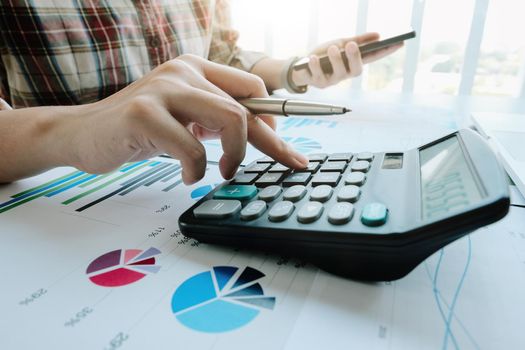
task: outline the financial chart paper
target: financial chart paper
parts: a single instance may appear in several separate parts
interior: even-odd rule
[[[521,348],[525,342],[521,328],[525,321],[525,208],[513,207],[508,217],[495,224],[479,230],[436,253],[403,279],[394,282],[370,284],[342,279],[326,273],[298,259],[203,244],[183,236],[177,226],[178,215],[222,181],[216,165],[216,145],[210,142],[207,176],[197,184],[188,187],[181,183],[179,161],[164,157],[124,165],[110,174],[92,175],[69,168],[58,168],[38,176],[0,187],[0,243],[2,286],[0,302],[0,349],[68,348],[83,349],[319,349],[327,346],[331,349],[476,349]],[[346,151],[404,150],[451,132],[451,123],[437,119],[429,128],[426,121],[402,128],[395,124],[357,115],[353,120],[333,120],[310,118],[288,118],[279,121],[278,133],[303,153]],[[248,150],[248,158],[257,156],[256,150]]]

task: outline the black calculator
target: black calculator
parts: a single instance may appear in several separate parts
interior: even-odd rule
[[[355,153],[345,149],[341,153],[309,155],[308,168],[293,171],[269,158],[259,159],[238,172],[234,179],[217,187],[179,217],[180,228],[183,234],[203,242],[257,249],[302,258],[329,272],[355,279],[371,281],[385,281],[398,279],[406,275],[429,256],[444,246],[478,228],[496,221],[507,215],[510,203],[507,179],[495,155],[482,138],[466,128],[418,148],[403,152]]]

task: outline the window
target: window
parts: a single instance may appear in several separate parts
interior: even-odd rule
[[[241,33],[239,44],[245,49],[264,51],[275,57],[282,58],[306,54],[318,43],[337,38],[354,36],[356,32],[379,31],[384,37],[397,34],[409,28],[412,22],[423,22],[418,33],[419,46],[413,41],[407,42],[407,48],[366,67],[357,87],[365,90],[401,92],[406,81],[413,79],[413,92],[417,94],[448,94],[469,93],[486,96],[518,96],[524,88],[525,70],[525,41],[522,37],[525,30],[525,22],[522,18],[523,10],[519,9],[514,0],[447,0],[284,0],[232,0],[233,24]]]

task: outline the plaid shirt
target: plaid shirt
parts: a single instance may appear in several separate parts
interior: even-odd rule
[[[156,66],[181,54],[190,53],[249,71],[256,62],[265,56],[261,54],[239,50],[236,45],[238,34],[230,27],[229,6],[226,0],[6,0],[0,2],[0,97],[15,107],[82,104],[97,101],[114,93],[143,76]]]

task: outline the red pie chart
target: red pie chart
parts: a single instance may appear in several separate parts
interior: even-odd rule
[[[105,287],[117,287],[127,285],[135,282],[143,278],[147,275],[152,273],[156,273],[160,270],[160,266],[156,264],[155,256],[161,253],[157,248],[152,247],[146,250],[134,249],[120,249],[111,251],[100,256],[91,262],[87,268],[86,273],[88,277],[94,284]]]

